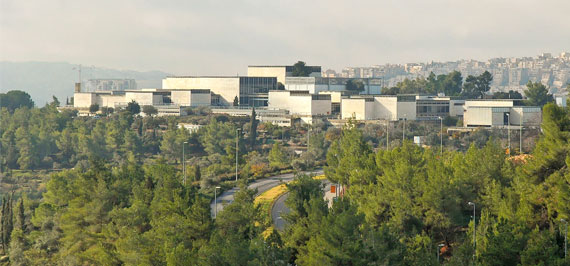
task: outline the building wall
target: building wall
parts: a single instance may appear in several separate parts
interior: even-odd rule
[[[327,115],[331,114],[332,110],[331,109],[331,101],[329,100],[312,100],[311,105],[311,114],[314,115]]]
[[[522,121],[524,126],[540,126],[542,119],[542,113],[540,107],[513,107],[510,113],[511,119],[510,124],[520,126]]]
[[[351,98],[345,98],[347,99],[342,99],[341,108],[341,118],[344,119],[349,119],[354,117],[357,120],[365,120],[366,118],[366,106],[365,99],[361,98],[349,99]]]
[[[449,109],[449,116],[455,117],[459,116],[463,116],[465,100],[450,100]]]
[[[318,94],[325,95],[331,95],[331,103],[340,103],[342,98],[342,93],[338,91],[319,91]]]
[[[416,120],[416,103],[415,101],[413,102],[398,102],[397,105],[397,118],[399,119]]]
[[[312,115],[312,106],[311,95],[308,95],[304,96],[290,96],[290,97],[288,101],[288,108],[284,108],[289,110],[291,114],[306,115]]]
[[[506,101],[490,100],[465,100],[465,108],[468,108],[472,106],[487,107],[510,107],[514,106],[513,101],[504,100]]]
[[[76,93],[78,92],[74,93],[74,107],[79,108],[86,107],[90,107],[91,105],[96,103],[96,94],[87,92],[88,93]]]
[[[282,82],[280,83],[285,84],[286,71],[286,67],[284,66],[248,66],[248,70],[247,75],[251,77],[275,77],[277,78],[277,82]]]
[[[209,93],[191,93],[191,97],[190,106],[194,107],[197,106],[210,106],[211,104],[211,94]]]
[[[289,107],[289,98],[290,92],[288,91],[270,91],[268,94],[268,106],[272,108],[284,109],[288,109]]]
[[[178,90],[180,91],[172,90],[171,93],[171,100],[173,104],[184,106],[211,106],[211,93],[197,93],[190,90]]]
[[[160,95],[156,95],[152,92],[126,92],[125,95],[125,100],[127,103],[133,101],[137,102],[140,106],[149,105],[161,104],[162,102],[162,96]],[[154,96],[161,96],[160,97],[160,99],[157,97]]]
[[[125,99],[125,95],[108,95],[102,94],[97,97],[97,102],[100,106],[101,107],[110,107],[115,109],[122,106],[126,106],[127,103]]]
[[[492,108],[486,107],[482,108],[478,108],[470,107],[465,110],[464,115],[464,127],[479,126],[492,126],[493,121],[493,117]]]
[[[398,110],[398,106],[397,97],[393,96],[395,97],[376,97],[374,98],[376,103],[376,111],[378,119],[389,120],[393,121],[398,120],[398,115],[397,117]]]
[[[221,104],[226,105],[232,105],[236,95],[239,99],[240,85],[240,77],[168,77],[162,80],[162,88],[174,90],[180,89],[184,90],[195,89],[210,89],[210,91],[221,96]]]

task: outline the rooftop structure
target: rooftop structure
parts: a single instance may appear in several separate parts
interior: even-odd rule
[[[286,77],[292,77],[293,73],[294,66],[282,66],[274,65],[276,66],[268,65],[249,65],[248,68],[248,76],[263,77],[276,77],[278,82],[285,84]],[[311,73],[308,75],[311,77],[321,77],[321,66],[305,66],[309,68]]]

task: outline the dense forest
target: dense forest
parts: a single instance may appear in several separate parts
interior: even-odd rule
[[[310,128],[296,125],[290,129],[258,124],[256,120],[204,114],[183,118],[140,117],[129,111],[118,111],[100,118],[78,117],[71,111],[58,112],[56,99],[41,109],[25,105],[2,109],[0,118],[2,177],[14,186],[2,186],[1,239],[4,263],[12,265],[395,265],[471,265],[474,261],[479,265],[569,265],[564,259],[564,234],[570,214],[570,112],[551,104],[544,106],[542,132],[530,155],[512,156],[505,154],[501,132],[484,131],[460,138],[445,138],[446,151],[419,146],[392,136],[386,150],[384,126],[349,123],[341,129],[318,124]],[[294,171],[323,165],[327,179],[345,188],[329,209],[323,197],[322,182],[301,174],[287,186],[290,192],[286,202],[290,212],[282,217],[289,223],[283,232],[273,230],[266,216],[254,202],[256,192],[246,188],[247,181],[290,169]],[[240,189],[234,200],[212,219],[210,209],[214,186],[233,187],[236,136],[239,143]],[[394,126],[391,134],[427,134],[439,131],[439,125],[409,123],[407,133]],[[36,175],[48,170],[48,177],[34,190],[16,186],[25,175]],[[191,122],[203,126],[195,133],[178,128],[177,122]],[[292,150],[308,141],[309,152],[298,157]],[[181,172],[182,145],[187,159],[186,173]],[[437,133],[431,144],[439,144]]]

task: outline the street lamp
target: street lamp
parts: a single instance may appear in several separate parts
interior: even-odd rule
[[[507,122],[508,138],[508,151],[509,155],[511,154],[511,150],[510,133],[510,113],[506,113],[507,118]]]
[[[185,147],[188,142],[184,141],[182,146],[183,150],[183,185],[186,185],[186,179],[185,162]]]
[[[473,256],[473,265],[475,264],[476,252],[476,222],[475,217],[476,211],[476,207],[475,203],[471,202],[468,202],[468,205],[473,206],[473,243],[473,249],[474,247]]]
[[[437,261],[439,265],[440,262],[440,255],[441,249],[444,245],[445,244],[440,244],[438,245],[437,256]]]
[[[524,108],[521,108],[521,119],[519,125],[520,123],[520,133],[519,140],[520,144],[519,153],[521,154],[523,153],[522,144],[522,136],[524,120]]]
[[[561,219],[561,222],[565,224],[566,225],[565,232],[564,237],[565,235],[564,245],[564,249],[565,261],[567,258],[567,243],[568,227],[568,223],[565,219]]]
[[[239,133],[240,129],[236,129],[236,159],[235,170],[235,174],[236,184],[238,180],[238,164],[239,146]]]
[[[218,186],[219,187],[215,187],[215,205],[214,218],[218,217],[217,216],[217,210],[218,212],[217,204],[217,189],[218,189],[222,188]]]
[[[440,147],[441,157],[443,154],[443,126],[442,128],[443,124],[443,119],[440,115],[438,118],[440,121]]]

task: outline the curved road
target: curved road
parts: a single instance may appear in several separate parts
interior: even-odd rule
[[[286,183],[291,181],[295,178],[295,173],[289,173],[256,180],[248,185],[248,189],[257,189],[257,195],[258,195],[284,182]],[[239,190],[239,187],[235,187],[217,196],[217,211],[220,212],[224,206],[232,202],[234,198],[234,194]],[[322,169],[317,169],[319,170],[301,172],[301,174],[306,174],[319,175],[324,173]],[[216,206],[214,199],[211,203],[211,216],[214,217]]]
[[[281,217],[281,215],[289,213],[289,208],[285,205],[285,201],[287,198],[289,193],[287,192],[280,196],[275,202],[271,211],[272,220],[275,227],[278,231],[283,231],[287,222]],[[325,201],[329,201],[328,202],[329,209],[332,205],[332,199],[335,195],[334,193],[330,193],[330,190],[332,183],[327,179],[323,180],[324,185],[323,189],[325,193],[324,194]]]

